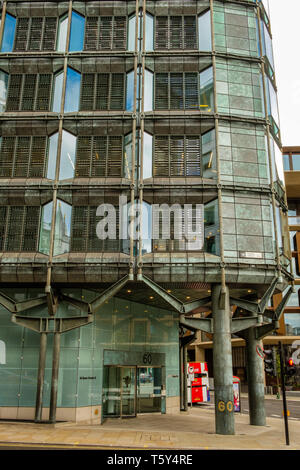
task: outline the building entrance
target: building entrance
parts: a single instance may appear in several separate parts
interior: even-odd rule
[[[139,413],[146,413],[161,412],[162,369],[162,367],[157,366],[153,367],[133,366],[113,366],[104,366],[103,387],[103,417],[118,417],[125,418],[134,417]]]

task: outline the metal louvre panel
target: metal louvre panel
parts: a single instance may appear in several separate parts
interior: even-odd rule
[[[7,177],[12,177],[13,164],[14,158],[14,153],[16,138],[14,137],[2,137],[1,147],[0,170],[0,178]]]
[[[78,252],[83,252],[87,251],[88,229],[88,206],[74,206],[72,209],[72,226],[71,247],[71,251]]]
[[[95,78],[95,74],[90,73],[88,74],[83,74],[82,77],[81,97],[80,100],[80,110],[89,111],[95,110],[94,109],[94,98]]]
[[[22,247],[21,246],[22,251],[26,251],[33,252],[37,251],[37,246],[39,230],[40,220],[40,207],[26,207],[25,210],[24,233]]]
[[[90,177],[91,156],[92,146],[92,137],[88,136],[79,136],[77,139],[76,161],[75,176],[78,177]]]
[[[85,38],[84,45],[84,50],[98,50],[99,34],[98,17],[87,17],[86,20]]]
[[[31,18],[29,41],[28,50],[31,51],[39,51],[41,47],[42,36],[43,30],[43,18],[34,17],[36,18]]]
[[[96,232],[96,228],[98,221],[97,223],[96,216],[97,206],[91,206],[88,208],[89,212],[88,232],[87,247],[87,251],[90,252],[99,252],[103,251],[103,240],[99,239]]]
[[[197,49],[197,42],[196,21],[196,17],[194,16],[184,16],[184,46],[183,44],[184,49],[190,49],[194,50]]]
[[[108,149],[107,172],[107,177],[121,177],[122,173],[122,157],[123,153],[122,136],[109,136],[108,141]]]
[[[169,45],[170,49],[182,49],[183,47],[183,18],[180,16],[173,16],[169,18],[169,25],[170,23],[169,32],[170,41]]]
[[[6,111],[19,111],[21,93],[22,91],[22,75],[20,74],[12,74],[10,75],[9,84],[7,98],[6,107]]]
[[[99,136],[93,138],[92,164],[91,175],[93,177],[105,177],[107,174],[107,142],[108,136]]]
[[[185,136],[185,158],[186,172],[185,176],[201,176],[201,147],[200,138],[196,136]]]
[[[51,51],[55,50],[56,37],[57,25],[57,18],[53,17],[46,17],[45,20],[44,33],[42,46],[42,50],[47,51]]]
[[[96,102],[95,109],[98,110],[108,110],[109,90],[109,75],[108,73],[105,73],[101,74],[97,74],[96,98]]]
[[[184,109],[184,105],[183,84],[183,74],[181,73],[170,73],[170,108],[171,110],[178,109]]]
[[[15,36],[14,51],[26,51],[27,47],[27,41],[29,29],[29,18],[18,18],[17,21],[16,34]]]
[[[30,111],[34,110],[34,102],[36,87],[37,79],[37,75],[35,74],[26,74],[24,78],[24,83],[22,96],[21,101],[21,110],[24,111]]]
[[[169,86],[169,80],[168,73],[157,73],[155,76],[155,109],[158,110],[164,110],[169,108],[168,92]]]
[[[40,111],[49,111],[51,92],[52,79],[52,75],[50,74],[40,74],[39,77],[39,83],[37,91],[37,97],[36,101],[35,110]]]
[[[170,170],[171,168],[170,176],[185,176],[185,169],[184,146],[184,136],[171,136],[170,141]]]
[[[153,175],[154,177],[161,176],[169,176],[170,172],[169,167],[169,140],[168,136],[154,136],[154,162]]]
[[[3,206],[0,206],[0,221],[1,219],[0,228],[0,250],[3,251],[4,249],[4,243],[5,231],[6,227],[7,207]]]
[[[120,73],[113,73],[111,76],[111,88],[110,109],[113,110],[120,110],[124,109],[124,74]]]
[[[115,232],[116,237],[114,239],[112,238],[106,238],[103,242],[103,251],[106,252],[119,252],[120,250],[119,229],[119,210],[116,206],[115,209],[115,220],[111,217],[109,212],[108,217],[108,223],[114,224],[115,222],[116,226],[116,234]]]
[[[14,166],[13,177],[23,177],[27,179],[28,175],[30,156],[30,149],[31,137],[17,137],[17,142],[16,146]]]
[[[114,21],[113,42],[113,49],[121,50],[125,50],[126,48],[126,32],[127,20],[125,16],[123,17],[114,17]]]
[[[23,228],[24,206],[11,206],[8,210],[7,232],[6,239],[5,247],[5,251],[16,251],[14,252],[20,251],[21,245],[22,244]]]
[[[45,173],[45,168],[47,148],[47,136],[32,136],[31,153],[31,158],[29,170],[29,177],[44,177]]]
[[[195,110],[199,109],[199,93],[198,88],[199,78],[199,74],[195,73],[185,73],[184,77],[185,91],[185,109],[195,109]]]
[[[155,41],[155,48],[158,49],[168,49],[169,45],[168,34],[168,17],[166,16],[157,16],[156,19]]]
[[[112,46],[112,17],[100,17],[100,32],[99,49],[102,50],[111,50]]]

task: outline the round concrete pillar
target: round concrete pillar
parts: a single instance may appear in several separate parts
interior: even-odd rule
[[[212,305],[213,327],[213,358],[214,380],[215,406],[215,414],[216,434],[231,435],[235,434],[234,417],[233,392],[232,350],[231,345],[231,314],[229,302],[229,291],[227,286],[221,298],[221,285],[214,285],[212,288]]]
[[[245,333],[246,346],[247,364],[248,390],[250,424],[257,426],[265,426],[266,424],[265,406],[264,399],[264,376],[263,359],[257,354],[257,346],[261,346],[261,341],[256,339],[255,334],[255,328],[250,328]]]

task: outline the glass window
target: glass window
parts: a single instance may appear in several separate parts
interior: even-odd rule
[[[71,52],[78,51],[82,51],[83,49],[84,40],[85,22],[85,18],[81,15],[73,11],[72,14],[71,29],[70,34],[69,51]]]
[[[57,47],[57,51],[60,52],[65,52],[66,50],[67,37],[68,27],[68,17],[62,17],[64,18],[60,18],[59,23],[58,32]]]
[[[126,93],[126,111],[133,111],[134,109],[134,71],[130,71],[132,72],[127,73]],[[139,88],[140,87],[136,88],[139,89]]]
[[[130,18],[129,17],[128,26],[128,47],[127,45],[128,51],[135,51],[135,35],[136,21],[136,17],[134,16]]]
[[[201,136],[202,161],[202,173],[204,178],[217,178],[216,159],[215,133],[214,129],[207,132]]]
[[[283,155],[283,163],[284,169],[285,171],[289,171],[291,169],[290,166],[290,159],[289,155]]]
[[[52,111],[55,112],[60,113],[61,109],[62,94],[63,88],[63,80],[64,76],[63,72],[61,72],[54,76],[53,98],[52,96]]]
[[[71,221],[72,211],[72,206],[62,201],[57,200],[56,213],[55,230],[54,247],[53,255],[56,256],[65,253],[69,252],[70,246]]]
[[[200,110],[204,111],[209,112],[213,111],[214,107],[213,78],[213,68],[209,67],[200,73]]]
[[[79,110],[80,94],[81,78],[81,74],[68,66],[67,74],[66,87],[65,99],[64,110],[65,113],[70,112],[76,112]]]
[[[76,137],[63,129],[62,136],[62,144],[61,149],[60,166],[59,179],[61,180],[75,177],[74,176],[75,167],[76,151]]]
[[[297,251],[296,234],[298,233],[295,231],[291,231],[289,232],[290,238],[290,246],[292,251]]]
[[[277,205],[275,209],[276,217],[277,232],[278,244],[279,248],[282,253],[283,245],[283,240],[282,229],[281,210]]]
[[[153,144],[153,136],[145,132],[144,131],[143,154],[143,179],[152,177],[152,166]],[[125,178],[131,179],[132,165],[132,132],[125,137],[124,154],[124,158],[123,169]],[[135,155],[136,167],[140,167],[141,143],[140,133],[141,132],[137,131],[136,138],[136,151]],[[137,171],[134,177],[137,178]]]
[[[273,180],[274,182],[278,180],[280,181],[281,185],[285,186],[284,185],[284,172],[282,154],[278,146],[272,136],[270,139],[271,156],[272,164]]]
[[[290,335],[299,336],[300,334],[300,314],[296,313],[293,313],[289,314],[284,314],[284,319],[286,331],[286,335]],[[292,295],[290,299],[297,294],[292,294]],[[295,305],[299,306],[299,302]]]
[[[49,255],[50,246],[51,228],[52,220],[53,202],[50,202],[42,207],[42,213],[40,230],[39,249],[40,252]]]
[[[7,92],[8,84],[8,74],[2,71],[0,71],[0,112],[4,112],[6,107]]]
[[[264,39],[263,41],[264,53],[267,57],[271,66],[273,69],[274,71],[274,61],[273,54],[272,41],[270,35],[266,26],[264,22],[263,23],[263,32],[262,36]]]
[[[272,117],[277,125],[279,124],[279,119],[277,101],[277,97],[276,92],[272,84],[271,80],[267,77],[266,78],[267,98],[267,105],[268,115]]]
[[[144,86],[144,110],[145,112],[154,110],[153,109],[153,73],[145,69]]]
[[[211,51],[212,49],[211,34],[211,14],[209,9],[208,11],[202,14],[198,17],[198,23],[199,45],[199,50],[204,51]]]
[[[300,155],[294,154],[292,156],[293,170],[296,171],[300,171]]]
[[[54,133],[49,139],[48,148],[48,157],[47,170],[46,177],[53,180],[55,179],[56,167],[57,152],[58,144],[58,133]]]
[[[148,134],[149,133],[144,132],[144,141],[143,148],[144,146],[143,155],[143,179],[150,178],[152,177],[152,165],[153,145],[153,139],[152,135]]]
[[[5,22],[3,36],[2,43],[1,52],[11,52],[13,49],[15,36],[16,22],[16,18],[8,14],[7,13],[5,17]]]
[[[154,17],[151,15],[147,13],[146,14],[146,28],[145,47],[145,51],[153,51],[154,47]]]
[[[204,251],[211,254],[218,255],[220,251],[219,228],[218,205],[218,200],[214,200],[204,205],[204,226],[205,236]]]

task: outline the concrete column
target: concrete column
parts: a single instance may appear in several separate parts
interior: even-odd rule
[[[266,426],[266,419],[264,399],[264,376],[263,359],[258,355],[256,350],[257,346],[262,346],[261,341],[256,339],[255,334],[255,328],[249,328],[245,333],[247,362],[248,392],[250,424],[250,425],[261,426]]]
[[[220,296],[222,287],[219,284],[212,287],[212,305],[213,327],[213,358],[214,380],[215,402],[215,415],[216,433],[224,435],[235,435],[233,393],[232,349],[231,346],[231,314],[229,302],[229,291],[227,285],[225,288],[225,303],[220,306]]]
[[[42,403],[44,382],[45,366],[46,355],[47,339],[47,333],[41,333],[40,338],[40,344],[39,363],[37,383],[36,407],[35,412],[35,421],[37,422],[41,421],[42,417]]]
[[[56,422],[56,409],[57,403],[58,381],[59,364],[60,350],[60,339],[61,333],[54,333],[53,351],[52,374],[51,390],[50,405],[49,420],[52,424]]]

